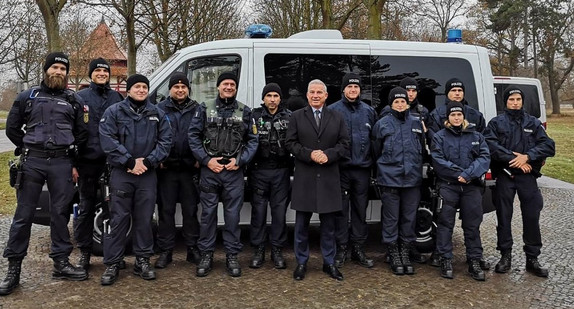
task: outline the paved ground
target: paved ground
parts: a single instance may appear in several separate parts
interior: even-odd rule
[[[542,188],[546,204],[542,214],[543,240],[545,245],[540,261],[550,268],[550,278],[542,279],[525,272],[520,236],[522,226],[520,216],[514,218],[515,241],[512,273],[501,275],[489,270],[486,282],[475,282],[466,273],[464,249],[460,227],[455,228],[455,280],[440,279],[437,268],[426,265],[418,265],[414,276],[394,276],[384,262],[380,243],[380,226],[371,226],[371,235],[367,250],[376,263],[374,269],[364,269],[354,264],[347,264],[341,269],[346,279],[342,282],[337,282],[322,273],[316,228],[313,233],[314,244],[307,277],[304,281],[296,282],[291,277],[294,266],[292,249],[287,250],[288,270],[274,270],[268,261],[262,269],[254,270],[246,267],[251,254],[249,247],[239,256],[243,266],[243,277],[232,278],[225,274],[223,250],[218,246],[214,270],[207,278],[194,277],[195,267],[185,261],[185,248],[177,247],[173,263],[166,269],[157,271],[158,279],[154,281],[145,281],[131,274],[134,257],[127,257],[128,269],[122,271],[118,282],[109,288],[99,285],[99,278],[104,269],[100,258],[95,259],[89,280],[82,282],[55,281],[50,278],[51,262],[49,258],[49,228],[34,225],[29,254],[24,261],[21,285],[12,295],[0,298],[0,308],[239,308],[368,308],[397,307],[432,308],[574,308],[574,239],[571,228],[574,211],[572,185],[562,184],[565,188]],[[494,264],[499,259],[496,251],[495,214],[485,214],[482,230],[485,257]],[[5,245],[11,217],[0,217],[0,251]],[[0,258],[0,276],[4,275],[8,262]],[[73,254],[74,261],[78,253],[76,249]]]

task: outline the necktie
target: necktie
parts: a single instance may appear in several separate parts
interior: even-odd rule
[[[320,115],[321,111],[319,110],[315,110],[315,120],[318,128],[319,126],[320,128],[320,122],[321,118]]]

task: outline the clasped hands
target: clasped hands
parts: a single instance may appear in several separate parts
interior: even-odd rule
[[[328,158],[326,154],[321,150],[315,150],[311,152],[311,159],[315,162],[319,164],[323,164],[328,162]]]
[[[522,170],[524,174],[530,173],[532,170],[532,166],[528,163],[529,157],[528,159],[528,155],[515,152],[512,153],[516,156],[516,157],[510,161],[509,162],[509,167],[514,168],[518,168]]]
[[[128,173],[130,173],[136,175],[141,175],[147,171],[149,169],[145,166],[144,162],[144,158],[139,158],[135,159],[135,161],[136,163],[133,169],[128,169]]]
[[[229,159],[229,163],[225,164],[222,164],[218,162],[224,158],[222,157],[214,157],[209,160],[207,167],[215,173],[219,173],[225,169],[230,171],[234,171],[240,168],[237,164],[236,166],[236,160],[235,158],[231,158]]]

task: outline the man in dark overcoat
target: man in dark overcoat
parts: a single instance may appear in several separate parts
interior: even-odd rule
[[[295,169],[292,194],[291,208],[296,211],[296,217],[294,241],[294,248],[297,264],[293,276],[296,281],[304,279],[306,271],[306,264],[309,258],[308,231],[309,224],[313,213],[318,213],[321,224],[320,241],[324,264],[323,271],[333,278],[339,280],[343,280],[343,276],[334,264],[336,249],[335,231],[336,213],[342,210],[339,168],[339,161],[348,155],[349,139],[345,122],[341,115],[324,107],[327,96],[327,86],[321,81],[317,79],[311,81],[308,86],[307,97],[309,105],[293,113],[291,118],[291,122],[287,132],[286,147],[295,156]]]

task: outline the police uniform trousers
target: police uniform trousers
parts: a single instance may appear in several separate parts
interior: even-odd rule
[[[157,170],[158,180],[158,198],[159,224],[157,234],[157,245],[161,251],[174,250],[176,231],[175,220],[176,204],[180,202],[183,222],[182,234],[187,247],[196,246],[199,235],[199,225],[197,213],[199,198],[199,193],[197,189],[197,174],[190,169],[182,166],[183,167],[160,169]]]
[[[338,215],[335,212],[331,213],[319,213],[320,225],[320,245],[324,264],[334,264],[334,260],[336,252],[336,240],[335,236],[336,216]],[[309,258],[309,235],[308,231],[310,223],[310,220],[313,214],[312,212],[296,211],[296,216],[294,236],[294,245],[295,257],[298,264],[306,264]]]
[[[93,245],[93,237],[94,221],[96,209],[96,205],[101,201],[102,196],[98,196],[98,190],[101,186],[100,179],[106,168],[105,159],[98,161],[93,160],[87,161],[87,160],[78,162],[77,167],[79,175],[79,190],[80,200],[78,214],[74,221],[74,234],[77,245],[81,250],[91,252]]]
[[[202,167],[200,173],[200,199],[202,210],[200,224],[200,235],[198,243],[198,248],[203,252],[209,251],[213,252],[215,249],[217,222],[217,211],[220,198],[223,205],[223,212],[225,224],[222,233],[225,250],[227,254],[236,254],[240,252],[242,248],[240,237],[241,232],[239,227],[240,213],[244,200],[244,174],[241,168],[237,170],[233,171],[224,170],[217,174],[206,167]]]
[[[382,243],[387,244],[400,240],[405,243],[411,243],[416,241],[416,215],[420,199],[420,186],[414,187],[399,188],[382,186],[381,189],[381,195],[382,207],[381,211],[382,225]]]
[[[498,224],[497,229],[497,249],[501,251],[512,249],[513,244],[511,223],[513,214],[513,204],[515,195],[518,194],[519,199],[523,225],[523,239],[524,245],[523,249],[526,255],[530,257],[539,257],[542,245],[540,227],[540,213],[543,207],[543,198],[537,184],[536,177],[530,174],[517,174],[512,178],[505,174],[501,174],[497,179],[496,184],[496,189],[497,207],[496,211]]]
[[[338,245],[347,245],[349,238],[349,216],[350,218],[350,241],[357,244],[364,245],[368,236],[368,226],[366,220],[366,211],[369,200],[368,194],[370,182],[370,168],[352,167],[350,168],[342,168],[340,171],[340,177],[342,196],[342,211],[337,213],[336,232],[336,240]]]
[[[110,200],[109,209],[110,213],[109,228],[104,235],[104,264],[109,265],[117,263],[123,259],[127,238],[127,234],[131,224],[132,245],[134,255],[138,257],[149,257],[153,255],[153,248],[154,242],[152,230],[152,218],[155,207],[156,200],[157,180],[155,169],[148,169],[143,175],[135,175],[127,172],[126,168],[114,167],[111,172],[110,181]]]
[[[264,245],[267,237],[266,229],[268,204],[270,206],[271,214],[270,239],[272,246],[281,248],[285,246],[287,239],[286,214],[290,193],[290,172],[288,168],[280,168],[276,169],[256,169],[251,171],[250,179],[250,183],[252,191],[252,198],[251,203],[252,209],[251,216],[250,241],[253,246]]]
[[[480,235],[480,226],[483,217],[481,187],[470,184],[461,184],[439,183],[439,193],[443,200],[442,209],[438,216],[436,245],[439,255],[446,258],[453,258],[453,252],[452,235],[455,224],[457,208],[459,208],[466,250],[466,255],[467,259],[481,259],[483,252]]]
[[[32,156],[28,156],[23,163],[21,187],[17,192],[17,206],[9,233],[9,238],[3,256],[7,258],[22,259],[26,256],[30,238],[33,219],[44,182],[46,181],[51,202],[50,213],[50,228],[51,244],[50,257],[55,260],[67,259],[73,249],[68,228],[69,219],[71,211],[70,204],[74,194],[74,185],[72,181],[72,164],[69,156],[62,156],[50,158],[43,158]]]

